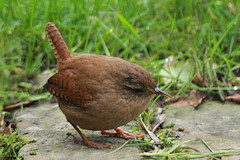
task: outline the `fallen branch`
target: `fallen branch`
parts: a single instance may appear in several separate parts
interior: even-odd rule
[[[21,106],[25,106],[35,102],[36,101],[24,101],[26,102],[21,102],[16,104],[10,105],[3,108],[4,111],[8,111],[14,109],[20,108]]]

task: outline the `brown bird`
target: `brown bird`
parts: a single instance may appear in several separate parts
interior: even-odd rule
[[[45,87],[50,93],[56,97],[60,108],[68,121],[82,137],[83,143],[89,147],[96,148],[110,148],[110,145],[96,143],[91,141],[81,132],[79,128],[91,130],[100,130],[102,134],[122,137],[128,139],[136,137],[143,137],[143,135],[137,134],[133,134],[122,131],[118,127],[127,123],[132,120],[145,110],[154,95],[163,95],[161,96],[172,97],[159,89],[149,73],[142,67],[118,58],[108,56],[89,54],[83,54],[76,56],[72,56],[60,33],[54,24],[50,22],[46,24],[46,32],[57,59],[57,73],[51,77],[49,79]],[[109,129],[115,129],[116,133],[110,133],[103,131]]]

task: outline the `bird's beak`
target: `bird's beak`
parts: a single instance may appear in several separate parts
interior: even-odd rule
[[[157,95],[161,95],[169,98],[175,98],[173,97],[167,93],[161,90],[157,87],[156,89],[155,87],[155,92]]]

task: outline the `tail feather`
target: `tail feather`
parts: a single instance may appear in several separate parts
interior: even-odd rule
[[[59,63],[63,62],[68,59],[72,57],[70,52],[64,40],[54,23],[48,22],[46,25],[46,30],[49,41],[53,49],[58,62]]]

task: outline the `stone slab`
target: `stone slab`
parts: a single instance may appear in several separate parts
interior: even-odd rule
[[[185,129],[183,133],[178,139],[183,142],[189,140],[197,138],[201,138],[215,151],[232,151],[230,150],[236,151],[236,150],[240,151],[240,105],[233,103],[225,103],[225,104],[214,102],[210,102],[200,105],[196,110],[191,106],[180,106],[176,107],[172,106],[168,107],[166,111],[167,116],[166,120],[164,124],[166,125],[171,123],[175,124],[174,128],[177,130],[179,128],[183,128]],[[199,142],[193,142],[190,146],[197,149],[202,152],[209,152],[203,144]],[[231,157],[226,157],[222,159],[236,159],[240,158],[240,156],[233,156]]]
[[[34,140],[37,142],[26,145],[21,149],[19,154],[24,154],[24,160],[33,160],[37,159],[48,160],[54,159],[55,160],[73,159],[80,160],[78,159],[93,160],[98,159],[109,160],[115,159],[138,160],[142,158],[139,156],[140,150],[136,147],[125,147],[119,151],[114,153],[109,153],[126,142],[126,140],[116,137],[102,136],[99,131],[94,131],[82,130],[85,135],[91,140],[95,142],[109,144],[111,144],[115,147],[112,149],[101,149],[103,150],[93,149],[89,148],[82,144],[78,144],[74,143],[72,136],[66,139],[67,135],[66,134],[70,132],[80,139],[80,137],[70,124],[66,121],[65,117],[56,104],[47,103],[43,103],[34,107],[30,107],[23,110],[17,113],[16,120],[19,134],[26,137],[30,140]],[[130,125],[123,126],[122,129],[127,130],[131,129],[131,122]],[[31,152],[36,152],[38,155],[30,155]]]

